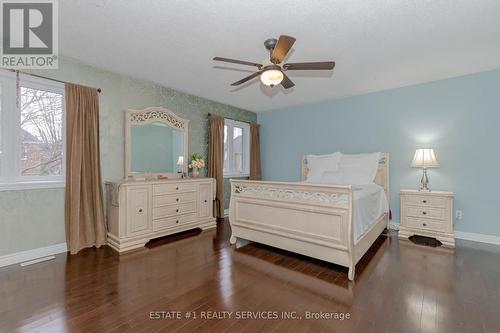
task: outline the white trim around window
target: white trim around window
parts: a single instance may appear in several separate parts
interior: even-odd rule
[[[1,105],[0,116],[0,133],[1,137],[0,144],[0,191],[51,188],[61,188],[65,186],[66,125],[65,94],[64,84],[45,79],[38,78],[28,75],[20,75],[19,86],[25,88],[40,90],[62,95],[61,135],[62,157],[61,171],[59,175],[25,176],[21,175],[21,159],[23,148],[22,144],[21,117],[21,112],[18,108],[17,104],[16,77],[15,73],[7,72],[0,72],[0,101]]]
[[[249,175],[250,142],[250,124],[243,122],[225,118],[225,123],[226,139],[224,152],[225,156],[224,160],[228,168],[224,168],[224,178],[233,178],[248,177]],[[239,171],[234,169],[235,164],[234,157],[235,143],[237,143],[233,139],[234,127],[242,129],[241,144],[242,159],[241,160],[242,167]]]

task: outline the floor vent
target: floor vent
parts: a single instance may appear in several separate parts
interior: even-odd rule
[[[31,265],[55,259],[55,256],[49,256],[45,257],[39,258],[32,260],[20,263],[20,267],[21,265],[22,267]]]
[[[424,236],[414,235],[412,237],[411,235],[408,239],[414,243],[419,245],[423,245],[433,247],[437,247],[442,245],[442,243],[438,240],[434,238]]]

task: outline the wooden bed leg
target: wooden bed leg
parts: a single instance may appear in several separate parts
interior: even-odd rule
[[[237,239],[234,235],[231,235],[230,240],[230,244],[234,245],[236,243]]]
[[[348,279],[351,281],[355,280],[354,279],[355,271],[355,266],[353,265],[349,267],[348,275]]]

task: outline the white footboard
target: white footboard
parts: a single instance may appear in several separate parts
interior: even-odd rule
[[[344,266],[349,268],[348,276],[351,281],[354,277],[355,259],[354,250],[352,212],[352,205],[353,199],[351,186],[313,185],[309,184],[259,181],[231,180],[231,196],[229,218],[232,230],[231,243],[235,243],[237,238],[242,238],[298,253]]]

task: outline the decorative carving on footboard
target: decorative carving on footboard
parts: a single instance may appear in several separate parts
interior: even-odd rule
[[[299,188],[281,187],[278,185],[274,185],[271,183],[264,184],[246,183],[235,183],[233,186],[233,194],[257,198],[271,199],[285,201],[291,201],[305,203],[312,203],[333,205],[340,208],[348,208],[349,202],[349,197],[348,192],[341,192],[321,191],[316,188],[309,190]]]
[[[387,225],[387,213],[380,216],[363,236],[354,243],[353,200],[353,190],[351,185],[335,185],[264,181],[236,180],[232,179],[229,218],[232,234],[229,242],[234,245],[238,238],[256,242],[348,267],[348,280],[354,280],[355,265],[379,236],[382,231]],[[383,157],[379,162],[375,183],[383,187],[388,198],[389,184],[389,162],[387,153],[383,153]],[[303,180],[307,174],[306,160],[302,160]]]
[[[230,201],[229,218],[232,232],[230,243],[235,245],[237,238],[254,241],[349,267],[349,278],[352,279],[354,272],[352,218],[352,207],[353,193],[350,185],[326,185],[264,181],[231,180],[231,186],[232,192]]]

